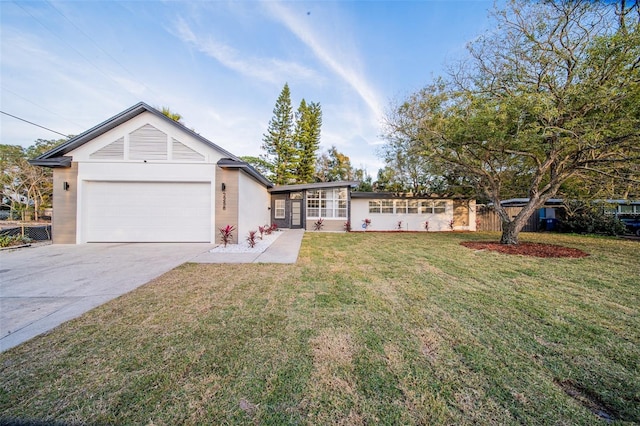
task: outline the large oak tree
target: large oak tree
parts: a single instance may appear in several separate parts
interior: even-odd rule
[[[410,96],[388,115],[386,137],[391,142],[400,140],[416,154],[428,161],[429,173],[453,174],[459,182],[472,186],[479,195],[492,201],[503,224],[502,244],[517,244],[519,233],[529,217],[567,183],[618,180],[637,182],[640,175],[639,157],[640,123],[640,13],[637,2],[538,1],[534,2],[512,0],[505,9],[494,12],[498,27],[469,44],[467,59],[451,67],[449,74]],[[510,217],[501,205],[502,199],[514,196],[526,196],[530,200],[516,217]]]

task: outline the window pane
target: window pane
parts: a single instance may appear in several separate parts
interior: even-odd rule
[[[345,218],[347,217],[347,209],[345,208],[340,208],[336,210],[336,217]]]
[[[407,200],[395,200],[395,212],[398,213],[406,214],[407,212]]]
[[[281,219],[285,218],[285,200],[283,199],[276,199],[275,202],[275,208],[274,217],[278,219]]]
[[[434,209],[434,213],[436,214],[440,214],[445,213],[446,207],[446,202],[444,201],[436,201],[435,204]]]
[[[319,205],[320,201],[316,199],[307,199],[307,209],[306,214],[307,218],[315,218],[319,217]]]
[[[381,202],[378,200],[372,200],[370,201],[369,202],[369,213],[380,213],[381,211]]]
[[[416,200],[409,200],[408,203],[408,213],[413,214],[417,214],[418,212],[418,201]]]
[[[290,193],[290,199],[302,199],[302,193],[300,192],[294,192]]]
[[[381,203],[382,203],[382,207],[381,212],[384,213],[392,213],[394,212],[393,205],[393,200],[382,200]]]
[[[424,200],[420,201],[420,208],[421,214],[432,214],[433,212],[433,202],[428,200]]]
[[[329,218],[333,217],[333,209],[324,208],[322,209],[321,210],[321,217],[325,218]]]

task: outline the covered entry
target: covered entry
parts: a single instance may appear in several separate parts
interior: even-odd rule
[[[272,223],[274,223],[280,228],[300,229],[303,228],[304,220],[304,198],[302,192],[289,192],[291,193],[272,194],[272,203],[271,207],[272,215]]]
[[[269,189],[271,196],[271,222],[282,228],[291,228],[314,229],[316,222],[322,219],[321,231],[344,231],[345,225],[350,219],[350,189],[358,185],[358,181],[338,181],[336,182],[323,182],[277,186]]]

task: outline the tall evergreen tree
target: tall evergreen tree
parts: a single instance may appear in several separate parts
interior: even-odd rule
[[[266,151],[266,160],[272,165],[273,169],[274,183],[280,185],[290,183],[295,180],[294,176],[295,158],[296,152],[293,139],[293,112],[291,104],[290,91],[288,84],[285,84],[276,102],[273,112],[273,116],[269,123],[267,133],[263,135],[263,140],[262,149]]]
[[[320,136],[322,120],[322,114],[320,104],[312,102],[308,105],[303,98],[296,114],[296,122],[294,134],[296,153],[296,183],[309,183],[314,181],[314,177],[316,154],[320,144]]]

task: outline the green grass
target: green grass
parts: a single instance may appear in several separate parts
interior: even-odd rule
[[[616,239],[536,234],[522,234],[522,240],[559,244],[583,249],[591,255],[582,259],[541,259],[470,250],[459,245],[459,241],[497,239],[497,234],[430,233],[426,234],[307,233],[296,265],[183,265],[137,290],[29,342],[0,355],[0,423],[11,420],[56,421],[77,424],[473,424],[605,424],[594,412],[606,413],[621,424],[640,424],[640,243]]]

